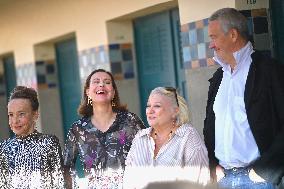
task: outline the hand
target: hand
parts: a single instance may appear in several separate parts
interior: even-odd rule
[[[216,177],[218,183],[225,175],[223,169],[220,165],[217,165],[216,168],[216,173],[217,179]]]
[[[265,182],[265,180],[261,177],[252,169],[251,169],[249,173],[249,177],[251,181],[256,182]]]

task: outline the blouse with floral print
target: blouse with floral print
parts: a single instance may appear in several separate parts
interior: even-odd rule
[[[84,174],[89,180],[89,186],[92,179],[94,183],[98,184],[97,179],[103,182],[102,175],[100,174],[108,169],[117,170],[124,170],[125,166],[125,161],[133,139],[138,131],[139,130],[145,127],[142,121],[136,114],[126,111],[118,111],[114,122],[106,132],[103,132],[97,129],[92,123],[90,117],[86,118],[82,118],[74,122],[68,133],[65,145],[64,162],[65,170],[68,171],[72,178],[73,188],[76,184],[75,179],[76,174],[75,167],[76,158],[79,157],[84,169]],[[100,177],[96,179],[96,178],[99,173]],[[101,182],[100,186],[104,185]],[[109,189],[109,186],[105,187]]]

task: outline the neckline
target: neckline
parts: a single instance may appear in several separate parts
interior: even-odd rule
[[[34,138],[40,133],[36,130],[33,131],[33,132],[25,136],[16,135],[15,138],[19,140],[27,140],[33,138]]]
[[[117,122],[120,115],[120,112],[119,111],[114,113],[116,113],[114,120],[108,129],[104,132],[99,129],[92,123],[91,118],[90,116],[88,119],[89,124],[88,122],[89,125],[90,123],[90,127],[91,129],[95,129],[95,133],[96,132],[99,134],[105,134],[113,132],[117,129],[118,125]]]

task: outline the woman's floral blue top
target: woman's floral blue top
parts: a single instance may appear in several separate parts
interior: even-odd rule
[[[88,178],[89,188],[103,188],[104,184],[112,182],[109,174],[104,176],[104,172],[112,173],[118,177],[119,177],[117,172],[109,171],[107,170],[120,170],[122,174],[125,167],[125,161],[133,139],[138,130],[145,128],[144,124],[136,114],[126,111],[118,111],[114,122],[106,132],[102,132],[95,127],[92,123],[90,117],[86,118],[82,118],[74,122],[68,133],[65,145],[64,160],[65,171],[71,176],[67,181],[71,186],[70,182],[72,182],[72,189],[76,186],[75,176],[76,178],[75,163],[78,157],[79,157],[83,166],[85,178]],[[118,186],[120,183],[119,178],[113,178]],[[116,188],[118,187],[111,187],[107,186],[105,188]],[[91,187],[95,184],[101,186]]]

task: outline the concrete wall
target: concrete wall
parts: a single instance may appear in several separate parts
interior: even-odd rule
[[[60,104],[57,78],[52,78],[57,87],[50,88],[37,83],[36,76],[44,67],[38,67],[36,63],[39,61],[51,61],[55,62],[54,43],[70,37],[76,37],[79,58],[82,51],[112,44],[134,43],[132,23],[133,19],[155,12],[165,10],[177,6],[177,0],[141,0],[137,1],[127,0],[108,0],[104,1],[98,0],[85,0],[81,1],[65,0],[60,1],[52,0],[46,1],[30,0],[26,1],[10,0],[8,1],[4,0],[0,2],[0,25],[1,29],[0,42],[0,56],[9,52],[14,54],[17,73],[17,78],[18,84],[27,85],[37,88],[40,102],[40,118],[37,125],[38,130],[47,133],[51,133],[56,134],[63,142],[63,134],[61,120]],[[140,104],[137,75],[138,76],[135,59],[135,51],[133,45],[134,67],[134,78],[128,79],[117,80],[122,103],[127,105],[130,111],[134,112],[140,115]],[[25,81],[19,76],[26,72],[30,78]],[[1,109],[5,110],[5,106],[1,105]],[[7,132],[0,128],[1,133]],[[7,115],[1,112],[0,116]],[[31,77],[29,72],[34,72]],[[3,122],[6,126],[8,124]]]
[[[65,0],[60,1],[54,0],[45,1],[31,0],[26,1],[10,0],[1,3],[0,10],[0,21],[1,31],[0,40],[1,44],[0,49],[0,54],[10,51],[14,51],[16,64],[19,64],[34,61],[33,45],[72,32],[76,32],[77,38],[78,50],[81,50],[107,43],[108,37],[107,39],[106,21],[132,13],[161,3],[170,2],[167,0],[141,0],[137,1],[125,0],[115,1],[117,0],[108,0],[104,1],[98,0],[85,0],[81,1]]]
[[[191,114],[192,125],[198,130],[200,134],[202,134],[203,126],[203,122],[205,118],[205,112],[207,99],[209,83],[208,81],[212,76],[218,67],[219,66],[209,66],[211,67],[193,69],[189,70],[186,71],[187,80],[187,84],[189,97],[189,107]]]
[[[218,0],[211,1],[207,0],[197,0],[199,1],[193,0],[178,0],[180,13],[181,19],[181,25],[199,20],[206,18],[207,18],[215,11],[220,8],[227,7],[231,7],[235,8],[235,0]],[[240,1],[238,0],[236,0],[236,1]]]

